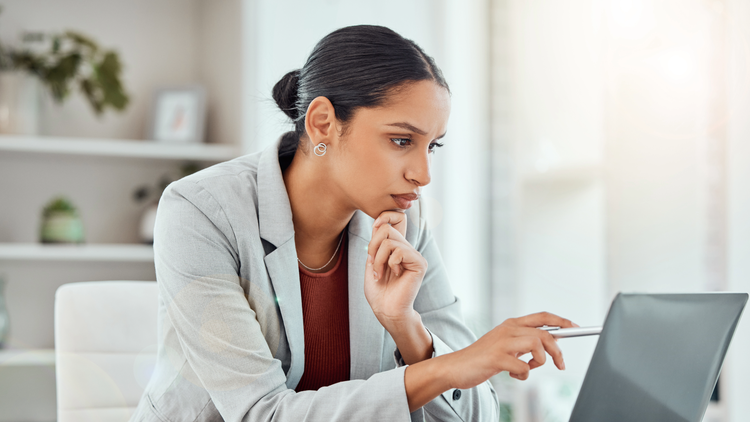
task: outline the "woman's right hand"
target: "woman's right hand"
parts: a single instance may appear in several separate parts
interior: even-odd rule
[[[545,325],[566,328],[577,327],[577,325],[568,320],[546,312],[542,312],[504,321],[471,345],[448,355],[452,360],[448,374],[451,388],[468,389],[480,384],[500,372],[507,371],[511,377],[521,380],[527,379],[530,370],[545,364],[547,353],[551,356],[556,366],[561,370],[565,369],[562,353],[555,338],[548,332],[537,328]],[[533,356],[527,363],[519,358],[529,353]]]

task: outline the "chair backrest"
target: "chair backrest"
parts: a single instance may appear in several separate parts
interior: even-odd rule
[[[57,408],[58,422],[87,421],[127,422],[137,405],[153,370],[156,361],[158,294],[156,283],[140,281],[96,281],[64,284],[57,289],[55,297],[55,331]]]

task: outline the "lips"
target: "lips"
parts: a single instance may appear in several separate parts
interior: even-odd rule
[[[399,209],[403,209],[405,210],[411,208],[412,202],[418,199],[419,195],[411,193],[413,194],[395,195],[391,195],[397,205]]]

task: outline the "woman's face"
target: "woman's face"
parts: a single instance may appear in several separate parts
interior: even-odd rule
[[[432,154],[438,149],[438,140],[444,136],[450,112],[450,97],[447,90],[432,81],[420,81],[407,85],[389,97],[385,105],[374,108],[362,108],[355,111],[343,136],[338,139],[336,159],[331,170],[340,189],[354,207],[375,218],[385,210],[407,210],[423,187],[430,183]]]

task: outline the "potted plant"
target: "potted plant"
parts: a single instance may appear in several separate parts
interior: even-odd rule
[[[128,105],[129,99],[121,81],[122,64],[117,53],[100,47],[92,38],[75,31],[67,31],[60,33],[30,32],[23,34],[21,47],[17,48],[0,43],[0,133],[13,133],[36,134],[38,127],[38,91],[36,81],[46,88],[57,103],[64,101],[73,90],[78,89],[84,94],[95,113],[100,116],[107,108],[122,111]]]
[[[61,196],[55,198],[46,204],[42,213],[42,221],[40,229],[40,239],[42,243],[84,243],[83,225],[77,210],[73,204],[66,198]]]

